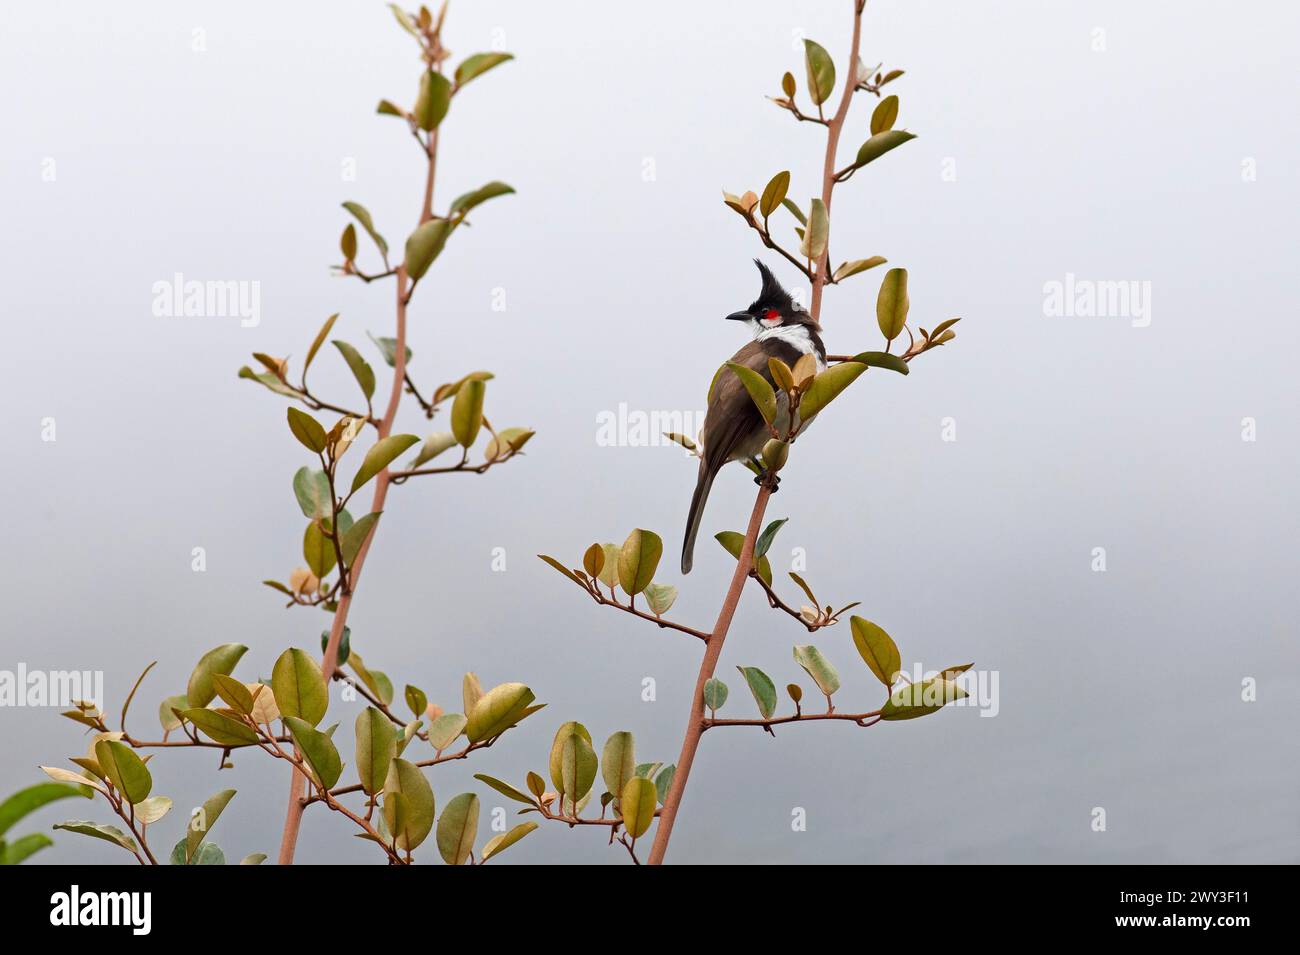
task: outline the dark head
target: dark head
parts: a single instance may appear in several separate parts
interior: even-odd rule
[[[803,308],[796,303],[768,268],[756,258],[755,263],[762,277],[762,285],[759,296],[747,309],[727,315],[727,320],[748,321],[756,337],[764,331],[786,325],[804,325],[816,332],[820,327]]]

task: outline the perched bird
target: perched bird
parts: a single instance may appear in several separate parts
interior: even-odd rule
[[[689,510],[681,560],[681,573],[689,573],[693,563],[693,550],[708,495],[718,471],[728,462],[756,458],[771,434],[738,376],[726,370],[718,378],[709,401],[700,438],[702,451],[696,486]],[[826,369],[826,354],[817,322],[792,298],[762,261],[755,260],[763,281],[759,296],[747,309],[725,316],[729,320],[747,322],[754,336],[730,361],[749,367],[772,383],[769,358],[779,358],[792,368],[803,354],[814,354],[818,373]],[[775,424],[782,434],[789,424],[788,396],[778,388],[778,404]]]

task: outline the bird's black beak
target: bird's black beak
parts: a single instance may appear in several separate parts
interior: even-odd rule
[[[753,316],[747,311],[738,311],[726,316],[726,320],[730,320],[745,321],[752,320]]]

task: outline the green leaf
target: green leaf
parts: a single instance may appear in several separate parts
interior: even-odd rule
[[[463,708],[466,713],[471,713],[476,705],[483,695],[483,691],[477,674],[473,672],[468,672],[463,676],[462,687]]]
[[[252,694],[245,684],[235,678],[221,674],[213,674],[214,687],[221,699],[233,709],[245,715],[252,713],[253,703]]]
[[[494,461],[505,456],[509,452],[518,452],[535,435],[534,431],[520,427],[509,427],[503,429],[490,439],[484,451],[484,457],[486,461]]]
[[[422,718],[425,714],[428,703],[427,696],[421,689],[409,684],[405,686],[404,697],[407,704],[417,719]]]
[[[784,524],[788,521],[788,517],[771,521],[757,539],[755,549],[755,554],[760,557],[766,554],[774,540],[776,535]]]
[[[886,688],[891,687],[896,680],[901,669],[901,655],[894,641],[881,627],[859,616],[854,616],[850,618],[853,642],[863,660]]]
[[[762,375],[745,365],[729,361],[726,365],[739,379],[766,423],[771,424],[776,414],[776,398],[771,383]]]
[[[173,800],[165,796],[152,796],[134,805],[134,811],[137,819],[145,825],[151,825],[166,816],[173,805]]]
[[[601,545],[604,555],[604,563],[598,575],[598,579],[608,587],[613,588],[618,582],[618,565],[621,549],[616,543],[605,543]]]
[[[654,779],[657,795],[658,802],[662,805],[665,801],[674,778],[676,769],[675,764],[666,767],[656,775]]]
[[[823,694],[829,697],[840,688],[840,679],[835,668],[814,645],[796,645],[793,649],[794,659],[813,679]]]
[[[304,516],[313,520],[330,515],[331,509],[330,491],[328,477],[324,471],[302,467],[294,474],[293,485],[295,496]]]
[[[328,523],[328,520],[318,521],[314,520],[305,527],[303,539],[303,557],[309,568],[316,577],[323,578],[333,569],[336,563],[336,554],[333,543],[325,534],[321,523]]]
[[[885,338],[891,341],[901,333],[906,321],[910,304],[907,284],[908,274],[906,269],[896,268],[887,272],[880,288],[877,304],[877,316],[880,329]]]
[[[411,469],[417,468],[457,444],[456,436],[448,430],[443,432],[434,432],[427,437],[418,455],[410,464]]]
[[[450,81],[443,75],[430,70],[422,75],[417,99],[412,112],[419,129],[430,131],[437,128],[448,112],[453,89]]]
[[[456,86],[461,86],[497,66],[512,59],[513,54],[502,52],[482,52],[468,56],[457,67],[454,75]]]
[[[705,684],[703,694],[704,703],[710,710],[715,712],[723,707],[729,695],[729,689],[724,682],[716,678],[710,678]]]
[[[429,742],[436,750],[441,751],[447,748],[460,734],[467,724],[467,718],[461,713],[444,713],[431,722],[427,732]]]
[[[811,202],[807,228],[801,243],[801,252],[804,257],[818,262],[826,250],[829,232],[828,212],[824,203],[820,198],[813,198]]]
[[[797,220],[802,225],[806,225],[807,220],[804,214],[794,202],[788,198],[782,200],[782,204]]]
[[[906,684],[895,690],[880,711],[882,720],[893,721],[917,718],[936,712],[946,704],[967,697],[968,693],[954,682],[936,677],[916,684]]]
[[[434,824],[435,812],[435,797],[428,781],[417,765],[399,758],[393,760],[384,789],[384,817],[390,831],[393,835],[396,848],[402,851],[412,851],[426,839]],[[396,794],[401,796],[405,811],[399,825],[389,799]]]
[[[388,677],[381,671],[367,669],[360,655],[355,652],[351,652],[347,661],[357,675],[370,691],[386,706],[391,704],[393,697],[393,689],[392,684]]]
[[[248,648],[244,645],[231,643],[218,646],[207,652],[199,661],[189,679],[186,696],[189,706],[196,707],[204,707],[216,696],[211,676],[217,672],[229,675]]]
[[[246,725],[212,710],[204,708],[189,708],[181,711],[181,715],[201,730],[213,741],[226,746],[236,747],[255,744],[258,740],[257,734]]]
[[[392,724],[382,712],[373,706],[369,706],[358,715],[355,726],[356,738],[355,754],[358,774],[363,791],[370,796],[382,791],[388,775],[389,767],[396,753],[396,735]]]
[[[241,860],[240,865],[260,865],[266,860],[267,856],[265,853],[250,853]]]
[[[627,730],[613,733],[604,744],[601,760],[601,774],[607,790],[611,793],[620,794],[628,781],[635,776],[636,763],[635,758],[635,744],[633,734]]]
[[[866,370],[867,365],[854,362],[847,362],[832,366],[816,376],[806,392],[800,398],[798,413],[801,422],[806,422],[822,410]]]
[[[352,345],[342,340],[333,340],[332,344],[339,350],[367,400],[371,399],[375,390],[375,376],[372,368]]]
[[[127,744],[115,740],[101,739],[94,746],[95,757],[105,776],[128,802],[133,804],[141,802],[147,798],[152,788],[152,777],[142,760]]]
[[[315,727],[325,715],[329,702],[327,689],[321,668],[307,652],[297,648],[290,648],[283,652],[273,666],[271,688],[282,717],[292,717],[301,719]]]
[[[835,69],[833,61],[825,49],[812,40],[804,39],[807,79],[810,96],[814,104],[821,105],[829,98],[835,84]]]
[[[474,777],[508,798],[526,805],[534,806],[536,801],[509,784],[503,781],[484,774],[476,774]]]
[[[514,188],[504,182],[492,181],[476,189],[458,196],[451,204],[449,208],[449,213],[455,213],[460,212],[466,214],[471,210],[486,201],[501,196],[515,193]]]
[[[417,280],[423,277],[444,248],[452,227],[447,219],[435,218],[421,224],[411,233],[406,242],[406,270],[411,279]]]
[[[552,782],[571,808],[588,793],[596,777],[598,762],[589,733],[581,723],[567,722],[560,727],[553,742],[549,764]]]
[[[186,695],[176,695],[164,699],[159,707],[159,721],[164,732],[169,732],[180,727],[182,723],[180,718],[176,716],[174,710],[182,710],[188,707],[188,701]]]
[[[634,840],[648,831],[654,819],[657,802],[657,791],[653,781],[639,777],[629,779],[622,790],[619,805],[625,829]]]
[[[368,336],[380,351],[385,363],[390,367],[395,367],[397,339],[391,337],[377,336],[367,332]],[[404,347],[405,361],[408,365],[413,354],[409,345]]]
[[[168,861],[172,865],[211,865],[224,866],[226,863],[223,851],[216,844],[207,842],[201,843],[194,852],[192,857],[186,862],[186,840],[182,839],[173,848]]]
[[[838,282],[851,276],[885,263],[887,260],[881,256],[873,256],[866,259],[852,260],[842,263],[835,271],[832,277],[833,282]]]
[[[418,37],[418,30],[416,25],[408,13],[395,3],[389,3],[388,6],[393,13],[395,18],[401,27],[412,36]]]
[[[477,438],[482,424],[485,384],[482,380],[472,379],[465,382],[458,391],[453,403],[451,418],[452,431],[458,443],[465,448],[471,447]]]
[[[491,839],[484,845],[481,855],[482,861],[486,861],[519,841],[538,827],[537,822],[527,822],[518,825],[505,833],[499,834]]]
[[[16,865],[20,864],[36,852],[42,849],[53,845],[53,841],[43,833],[32,833],[8,843],[0,840],[0,865]]]
[[[909,374],[910,370],[908,363],[898,356],[883,352],[875,351],[858,353],[850,361],[861,363],[868,366],[891,370],[904,375]]]
[[[346,210],[358,221],[386,258],[388,251],[388,245],[384,237],[375,230],[371,215],[365,207],[353,201],[344,201],[341,206]],[[329,329],[325,328],[319,338],[317,348],[323,340]],[[395,115],[403,115],[400,110],[396,110]]]
[[[658,616],[668,612],[678,596],[678,590],[674,585],[651,583],[644,590],[644,595],[651,611]]]
[[[754,667],[741,667],[736,667],[744,677],[753,695],[763,719],[770,719],[774,713],[777,701],[777,695],[775,687],[771,680],[761,669]]]
[[[323,325],[308,350],[304,363],[304,376],[340,314],[336,313],[328,318]],[[346,208],[348,203],[344,203]]]
[[[91,788],[82,785],[53,782],[44,782],[27,787],[16,792],[0,803],[0,835],[4,834],[20,819],[49,803],[60,799],[72,797],[93,798]]]
[[[854,164],[854,168],[859,168],[873,161],[886,153],[917,137],[913,134],[905,131],[891,129],[872,136],[862,144],[857,154]]]
[[[790,171],[782,171],[775,175],[766,186],[760,199],[759,208],[763,217],[767,218],[781,205],[786,196],[791,178]]]
[[[663,547],[661,537],[650,531],[636,528],[626,539],[619,553],[618,562],[618,577],[620,586],[631,596],[641,592],[651,583],[662,554]]]
[[[292,406],[288,406],[286,410],[290,429],[299,442],[315,453],[323,452],[327,445],[325,429],[314,417]]]
[[[368,450],[359,469],[352,482],[351,489],[354,493],[389,465],[395,459],[420,440],[415,434],[397,434],[382,438]]]
[[[195,855],[204,838],[212,829],[228,804],[237,792],[232,788],[216,793],[204,802],[203,806],[192,814],[187,827],[186,837],[182,841],[184,846],[182,859],[188,863],[195,864]]]
[[[355,561],[360,549],[382,512],[373,512],[362,516],[343,533],[339,546],[346,564],[350,565]]]
[[[516,723],[526,715],[526,711],[535,698],[531,690],[523,683],[506,683],[498,686],[487,692],[476,702],[468,716],[465,731],[467,738],[473,743],[496,737]]]
[[[109,825],[103,825],[90,821],[81,821],[73,820],[54,825],[53,829],[71,831],[107,841],[117,845],[133,853],[137,851],[136,841],[119,828]]]
[[[452,798],[444,809],[437,825],[436,839],[439,852],[445,862],[450,865],[461,865],[470,857],[477,832],[480,804],[478,796],[473,793],[462,793]]]
[[[342,772],[342,763],[338,751],[330,737],[325,733],[319,731],[306,721],[298,717],[285,715],[283,721],[320,787],[328,789],[334,786]]]
[[[745,540],[745,535],[735,531],[724,531],[716,534],[715,538],[735,559],[739,560]],[[760,578],[771,587],[773,578],[770,562],[766,555],[755,558],[754,565]]]
[[[238,377],[242,379],[249,379],[257,382],[277,394],[288,397],[295,398],[299,396],[299,392],[286,385],[275,375],[268,372],[258,374],[245,365],[238,370]]]
[[[895,94],[882,98],[876,107],[871,118],[870,127],[871,134],[874,136],[889,130],[893,127],[899,113],[899,99]]]

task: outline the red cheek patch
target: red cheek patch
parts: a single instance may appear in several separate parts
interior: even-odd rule
[[[778,311],[774,309],[769,309],[764,316],[764,320],[770,322],[779,321],[780,315]]]

